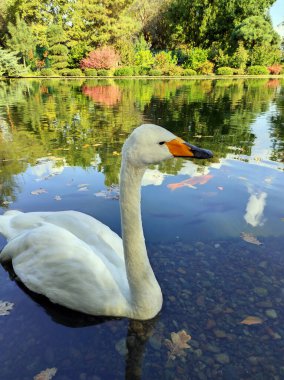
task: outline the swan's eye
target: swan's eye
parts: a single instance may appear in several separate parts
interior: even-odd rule
[[[161,141],[163,142],[159,142],[159,145],[161,145],[165,144],[165,141]]]

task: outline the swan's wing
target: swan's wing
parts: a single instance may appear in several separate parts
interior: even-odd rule
[[[112,252],[111,256],[107,255],[109,260],[114,259],[113,250],[121,260],[124,260],[123,250],[123,246],[121,238],[107,226],[94,218],[86,214],[80,212],[74,211],[44,212],[37,212],[23,213],[16,211],[9,211],[0,217],[0,231],[9,239],[16,237],[22,233],[36,228],[46,222],[62,228],[71,233],[87,244],[94,247],[101,252]]]
[[[63,228],[47,223],[28,231],[9,241],[3,251],[4,256],[11,257],[14,270],[23,283],[32,291],[45,295],[52,301],[70,308],[92,314],[98,315],[102,314],[109,315],[123,315],[128,306],[129,292],[124,262],[114,263],[107,260],[105,254],[94,250],[88,245]]]

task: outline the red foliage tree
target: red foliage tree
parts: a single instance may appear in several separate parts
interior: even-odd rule
[[[98,69],[108,69],[112,68],[117,67],[120,60],[120,57],[113,47],[107,46],[103,47],[102,47],[90,52],[87,57],[81,60],[80,65],[81,69],[91,68]]]
[[[276,75],[280,74],[282,70],[282,66],[279,64],[274,64],[270,66],[269,65],[268,69],[271,75],[272,74]]]

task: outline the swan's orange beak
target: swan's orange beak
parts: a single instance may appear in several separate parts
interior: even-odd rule
[[[209,150],[203,149],[190,144],[179,138],[177,138],[165,143],[167,146],[172,155],[176,157],[189,157],[203,159],[213,158],[213,153]]]

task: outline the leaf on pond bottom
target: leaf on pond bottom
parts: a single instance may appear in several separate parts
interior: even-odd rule
[[[54,368],[48,368],[45,370],[41,372],[35,376],[34,375],[34,380],[48,380],[52,379],[55,375],[57,371],[57,368],[53,367]]]
[[[248,316],[240,322],[241,324],[248,325],[262,324],[263,322],[264,321],[260,318],[256,316]]]
[[[245,241],[252,244],[258,245],[262,245],[262,244],[255,236],[250,233],[248,233],[242,232],[241,234],[241,238]]]
[[[14,303],[11,303],[7,301],[4,301],[0,300],[0,316],[9,315],[11,310],[13,309]]]
[[[165,339],[165,344],[169,350],[168,353],[168,359],[171,360],[175,360],[177,356],[185,356],[186,354],[184,350],[188,348],[190,348],[190,346],[187,342],[191,339],[191,336],[187,334],[186,330],[182,330],[176,333],[174,332],[171,333],[171,340],[167,339]]]

